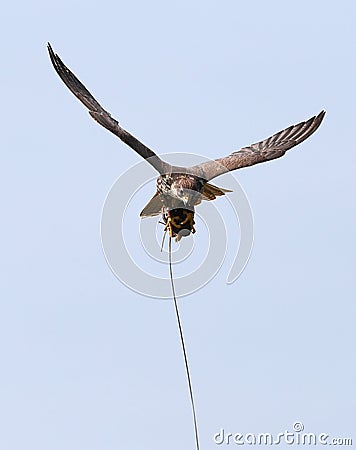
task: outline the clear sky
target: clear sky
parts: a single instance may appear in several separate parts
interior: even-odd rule
[[[213,158],[227,154],[326,109],[328,114],[316,134],[278,160],[239,171],[234,174],[246,193],[254,215],[254,246],[250,262],[236,283],[227,286],[228,264],[202,289],[179,301],[195,394],[202,449],[220,448],[211,439],[221,428],[233,433],[283,432],[297,421],[303,422],[306,431],[356,439],[355,344],[355,91],[355,3],[351,1],[328,2],[320,1],[183,1],[170,3],[162,1],[63,1],[54,3],[35,0],[31,2],[7,2],[2,9],[1,40],[1,205],[0,398],[1,450],[79,450],[194,449],[194,439],[188,391],[172,302],[150,299],[128,289],[115,278],[104,259],[100,237],[100,216],[106,195],[116,179],[140,160],[135,153],[94,122],[55,74],[45,49],[47,41],[119,122],[158,153],[189,152]],[[153,182],[132,216],[132,243],[137,241],[140,211],[154,191]],[[204,258],[206,251],[203,225],[194,236],[194,259]]]

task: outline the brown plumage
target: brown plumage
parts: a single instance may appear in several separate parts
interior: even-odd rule
[[[119,124],[95,99],[86,88],[54,52],[50,44],[48,44],[49,55],[54,68],[59,76],[69,89],[88,109],[91,116],[101,125],[113,133],[134,150],[157,170],[160,175],[157,180],[157,190],[154,196],[141,212],[141,217],[153,216],[162,213],[166,226],[172,236],[177,236],[179,227],[182,227],[182,235],[186,235],[186,231],[194,231],[194,207],[204,200],[213,200],[229,191],[212,185],[207,182],[226,172],[268,161],[281,157],[290,149],[302,142],[314,133],[320,125],[325,115],[325,110],[306,121],[291,126],[262,141],[240,149],[227,156],[191,167],[180,167],[170,165],[157,156],[153,151],[124,129]],[[176,215],[172,218],[170,213],[173,209]],[[174,223],[174,227],[170,223]]]

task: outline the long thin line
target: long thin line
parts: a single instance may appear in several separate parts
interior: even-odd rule
[[[193,393],[191,380],[190,373],[186,351],[181,322],[178,307],[175,290],[173,278],[172,262],[172,258],[171,243],[172,239],[173,238],[169,237],[169,268],[173,299],[174,303],[177,321],[179,330],[185,365],[188,384],[190,396],[194,425],[196,448],[198,450],[200,449],[199,442],[197,421]]]

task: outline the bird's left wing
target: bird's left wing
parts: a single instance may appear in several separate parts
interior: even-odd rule
[[[320,125],[325,115],[325,111],[321,111],[318,115],[313,117],[308,120],[289,127],[262,141],[243,148],[238,151],[233,153],[228,156],[200,164],[189,169],[190,173],[196,174],[208,181],[226,172],[253,165],[275,159],[284,155],[288,150],[302,142],[314,133]]]
[[[136,138],[120,126],[118,121],[113,118],[96,100],[86,88],[62,61],[58,55],[53,50],[48,42],[48,51],[53,66],[59,76],[72,93],[87,107],[91,116],[101,125],[113,133],[145,159],[161,174],[169,171],[170,165],[161,160],[153,151],[143,144]]]

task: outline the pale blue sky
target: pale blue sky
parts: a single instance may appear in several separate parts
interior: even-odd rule
[[[181,301],[181,311],[194,387],[202,449],[217,449],[211,437],[222,427],[231,432],[282,432],[298,420],[304,423],[306,431],[356,439],[355,428],[355,225],[355,2],[349,1],[330,2],[301,0],[297,3],[277,1],[115,2],[35,2],[6,4],[2,10],[1,40],[2,136],[1,154],[2,236],[0,326],[0,448],[5,450],[194,449],[194,439],[188,393],[173,305],[167,301],[150,300],[127,289],[111,274],[102,252],[99,231],[101,209],[108,190],[116,178],[139,160],[136,154],[95,123],[57,77],[45,52],[47,40],[111,113],[128,129],[159,153],[186,152],[202,154],[214,159],[327,109],[327,117],[318,132],[284,158],[234,173],[249,198],[255,221],[255,242],[251,260],[239,280],[231,286],[225,284],[227,269],[223,269],[208,286]],[[199,229],[195,239],[195,252],[199,253]]]

